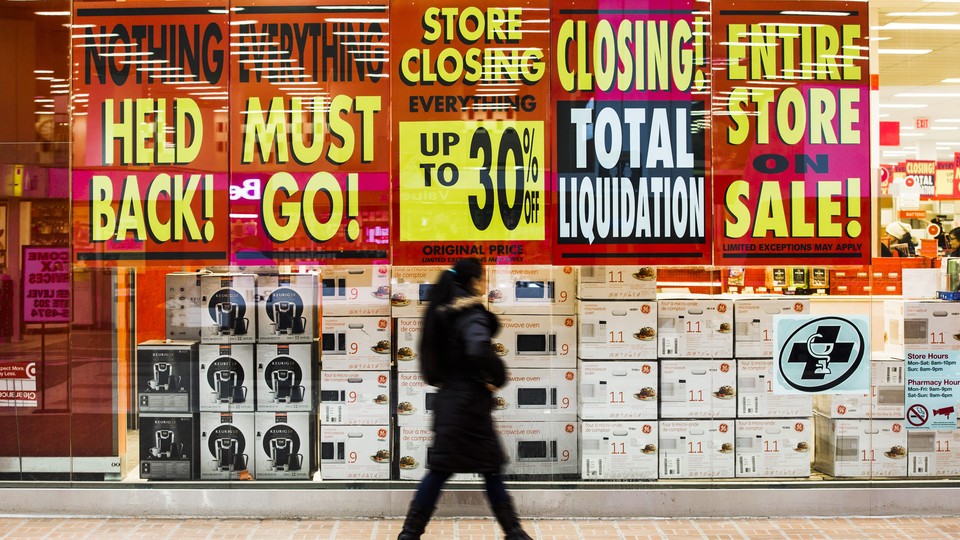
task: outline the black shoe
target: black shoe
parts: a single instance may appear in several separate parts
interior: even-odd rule
[[[508,499],[504,502],[493,506],[493,510],[496,518],[506,534],[506,540],[534,540],[522,529],[511,499]]]
[[[424,508],[416,505],[415,503],[411,502],[401,531],[397,540],[420,540],[421,537],[432,515],[434,508]]]

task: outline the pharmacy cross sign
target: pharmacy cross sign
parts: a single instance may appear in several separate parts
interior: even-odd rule
[[[865,348],[865,339],[855,324],[841,317],[822,317],[809,320],[793,331],[779,349],[779,366],[784,382],[797,390],[808,393],[822,392],[835,388],[851,377],[860,365],[864,356]]]

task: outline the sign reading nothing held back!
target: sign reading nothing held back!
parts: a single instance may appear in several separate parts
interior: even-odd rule
[[[729,265],[805,264],[811,259],[842,264],[868,264],[873,240],[870,228],[869,95],[868,83],[868,13],[864,4],[855,2],[804,2],[802,11],[769,10],[769,4],[757,1],[735,2],[725,0],[713,3],[714,18],[712,26],[714,64],[726,67],[714,72],[714,95],[721,96],[713,115],[714,214],[716,222],[715,263]]]
[[[709,179],[704,168],[708,158],[705,133],[709,106],[709,69],[705,56],[705,37],[709,29],[709,17],[695,12],[691,2],[654,2],[641,9],[586,9],[574,2],[555,3],[552,31],[556,53],[552,88],[555,109],[556,173],[555,237],[558,245],[553,261],[558,264],[663,260],[665,256],[691,263],[710,262]]]

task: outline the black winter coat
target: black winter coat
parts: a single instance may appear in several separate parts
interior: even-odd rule
[[[506,382],[506,370],[503,362],[493,351],[491,339],[500,329],[498,318],[484,307],[480,298],[467,296],[465,292],[449,306],[442,307],[438,314],[445,328],[434,344],[444,372],[444,380],[436,397],[434,421],[435,440],[428,468],[433,470],[455,473],[498,473],[506,460],[494,427],[492,415],[493,393],[486,387],[487,383],[499,388]]]

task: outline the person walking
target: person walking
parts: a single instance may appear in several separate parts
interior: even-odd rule
[[[960,227],[951,229],[947,236],[948,244],[948,248],[945,252],[945,257],[960,257]]]
[[[501,328],[497,316],[487,310],[484,304],[486,281],[483,266],[476,257],[459,260],[452,268],[443,271],[431,288],[420,345],[421,372],[428,385],[439,387],[435,402],[434,426],[435,437],[427,474],[420,483],[408,511],[398,540],[420,540],[434,511],[444,483],[455,473],[478,473],[484,476],[487,497],[497,520],[509,540],[533,540],[522,528],[501,475],[505,456],[495,429],[492,414],[495,392],[507,381],[506,366],[492,348],[492,339]]]

